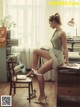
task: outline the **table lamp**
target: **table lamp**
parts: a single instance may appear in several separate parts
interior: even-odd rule
[[[69,21],[68,21],[67,25],[68,23],[68,25],[73,27],[74,25],[74,18],[70,18],[72,19]]]
[[[74,18],[71,18],[70,22],[69,20],[67,24],[72,27],[75,25]],[[77,35],[77,24],[76,26],[76,37]]]

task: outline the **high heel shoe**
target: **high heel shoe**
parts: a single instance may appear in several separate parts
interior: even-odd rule
[[[33,70],[34,74],[41,76],[44,75],[39,73],[34,69],[32,67],[32,72]]]
[[[47,104],[47,96],[43,96],[45,97],[42,97],[37,100],[36,99],[34,103],[39,104],[44,104],[42,105]]]
[[[36,70],[32,68],[30,72],[26,75],[27,77],[35,74],[35,75],[42,76],[43,74],[38,73],[37,70]]]
[[[39,102],[46,102],[47,100],[47,96],[46,95],[38,99]]]
[[[47,104],[47,96],[46,95],[42,97],[41,97],[37,100],[33,103],[40,104]]]

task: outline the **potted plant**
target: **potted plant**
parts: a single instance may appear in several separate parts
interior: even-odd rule
[[[12,19],[13,18],[9,15],[7,16],[6,16],[1,20],[0,21],[0,27],[6,27],[8,31],[9,30],[10,30],[16,27],[14,26],[16,25]]]
[[[11,16],[9,15],[7,16],[6,16],[1,20],[0,21],[0,27],[5,27],[7,30],[7,38],[11,39],[10,38],[11,34],[11,30],[15,28],[16,25],[14,21],[13,21]]]

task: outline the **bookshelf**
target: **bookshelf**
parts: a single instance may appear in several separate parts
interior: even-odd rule
[[[18,40],[16,39],[11,39],[11,31],[7,31],[6,38],[6,55],[8,56],[12,54],[11,47],[14,46],[18,46]]]

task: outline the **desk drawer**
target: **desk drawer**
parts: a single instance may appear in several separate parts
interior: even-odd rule
[[[80,88],[67,87],[58,87],[57,91],[58,89],[57,93],[58,95],[62,95],[75,96],[80,96]]]
[[[57,83],[59,88],[60,86],[63,87],[69,87],[67,86],[76,87],[80,87],[80,75],[75,76],[77,75],[67,75],[61,74],[59,75],[58,76],[58,80]]]

